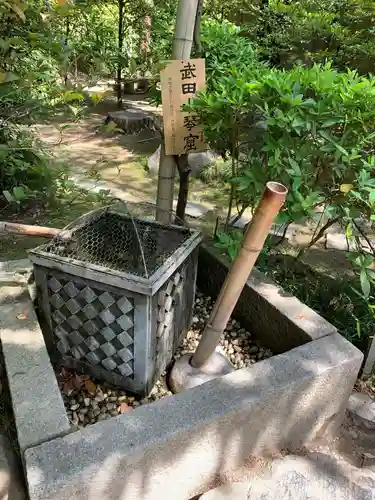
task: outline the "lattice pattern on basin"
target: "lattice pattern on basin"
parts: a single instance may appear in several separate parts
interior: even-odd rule
[[[134,373],[133,363],[134,353],[134,303],[132,298],[117,295],[112,292],[105,291],[77,282],[49,275],[47,282],[53,327],[57,348],[61,354],[94,365],[99,365],[109,371],[123,376],[132,377]]]
[[[175,313],[176,302],[183,292],[184,281],[183,270],[180,270],[175,273],[167,282],[159,293],[158,298],[157,336],[159,339],[164,338],[170,331],[173,325],[176,320]],[[173,338],[169,340],[173,343]]]

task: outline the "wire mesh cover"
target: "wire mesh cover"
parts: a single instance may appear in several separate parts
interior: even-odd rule
[[[39,248],[44,251],[56,255],[75,259],[79,261],[133,274],[147,278],[161,266],[170,255],[192,235],[189,229],[176,226],[166,226],[154,221],[155,206],[147,204],[126,204],[121,202],[89,213],[81,217],[67,227],[49,243]]]

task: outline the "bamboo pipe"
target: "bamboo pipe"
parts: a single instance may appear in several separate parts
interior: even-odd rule
[[[35,237],[39,237],[52,238],[61,233],[60,229],[39,226],[20,224],[18,223],[0,222],[0,233],[6,233],[17,234]]]
[[[16,223],[12,223],[0,221],[0,234],[3,233],[15,234],[33,237],[42,237],[52,239],[58,236],[61,241],[70,241],[73,236],[73,230],[62,230],[55,228],[46,227],[34,225],[28,225]]]
[[[232,313],[250,273],[262,249],[273,222],[285,200],[288,191],[286,187],[276,182],[268,182],[262,197],[251,221],[247,228],[242,242],[240,251],[227,276],[216,302],[199,344],[189,363],[194,367],[199,368],[205,364],[214,352],[220,340],[222,334]]]

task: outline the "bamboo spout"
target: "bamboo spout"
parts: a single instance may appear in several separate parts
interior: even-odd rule
[[[277,215],[285,200],[288,191],[286,187],[276,182],[268,182],[262,197],[252,219],[245,232],[240,251],[229,272],[223,285],[203,334],[202,338],[190,362],[193,367],[200,368],[211,357],[220,341],[221,336],[236,305],[248,277],[264,245],[266,238]]]
[[[24,235],[34,237],[39,237],[52,238],[61,232],[61,230],[54,228],[45,227],[33,225],[28,225],[16,223],[0,222],[0,233],[6,233]]]
[[[73,230],[63,230],[55,228],[39,226],[35,225],[29,225],[17,223],[12,223],[0,221],[0,237],[2,233],[14,234],[35,237],[41,237],[45,238],[52,239],[58,236],[60,240],[64,241],[68,241],[72,239],[73,234]]]

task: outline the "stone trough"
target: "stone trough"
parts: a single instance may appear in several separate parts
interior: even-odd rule
[[[32,302],[23,287],[0,304],[0,332],[21,451],[31,500],[93,500],[105,498],[111,500],[186,500],[206,490],[208,485],[219,476],[246,463],[250,458],[268,455],[285,448],[293,450],[318,437],[329,437],[341,422],[363,358],[361,353],[337,333],[334,327],[294,297],[286,295],[281,288],[254,270],[248,281],[234,314],[244,327],[253,333],[264,347],[271,349],[277,355],[177,395],[171,396],[77,431],[72,432],[44,340],[33,309]],[[208,248],[202,247],[199,254],[198,285],[203,292],[214,297],[219,291],[228,267]]]

